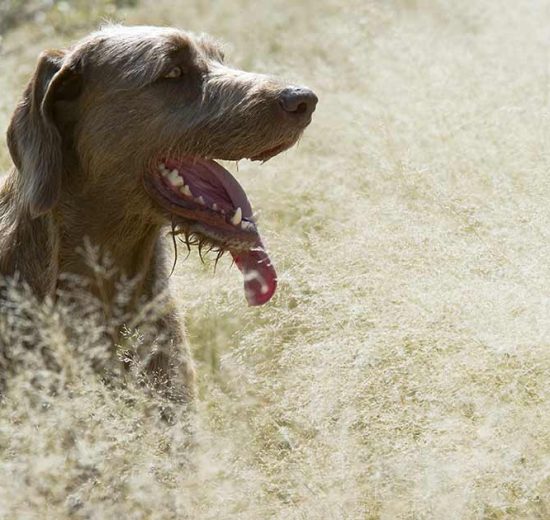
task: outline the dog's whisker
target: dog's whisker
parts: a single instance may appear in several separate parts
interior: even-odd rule
[[[171,271],[169,275],[169,277],[171,277],[176,267],[177,260],[178,254],[176,241],[175,228],[175,221],[173,217],[172,216],[171,224],[172,234],[171,232],[173,246],[174,250],[174,260]]]

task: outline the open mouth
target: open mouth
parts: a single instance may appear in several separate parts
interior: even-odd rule
[[[206,241],[213,247],[221,251],[229,251],[244,278],[245,297],[250,305],[260,305],[269,301],[275,292],[277,284],[277,275],[263,244],[253,217],[253,211],[245,191],[231,174],[214,160],[192,156],[175,159],[169,158],[160,160],[144,177],[145,187],[150,196],[168,211],[176,225],[184,233]],[[272,149],[252,158],[259,160],[273,156],[277,149]]]

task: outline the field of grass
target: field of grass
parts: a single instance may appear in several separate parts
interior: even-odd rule
[[[230,63],[256,71],[270,72],[312,87],[321,99],[312,124],[297,147],[263,165],[240,162],[238,176],[262,215],[260,223],[281,281],[273,302],[261,308],[246,308],[239,273],[225,257],[214,273],[212,261],[201,264],[196,253],[180,263],[172,280],[198,366],[199,397],[189,430],[183,421],[171,426],[158,419],[153,398],[134,387],[107,390],[91,371],[86,345],[72,345],[51,336],[62,371],[53,373],[29,360],[29,369],[52,381],[54,393],[39,392],[24,374],[12,381],[0,413],[0,516],[1,520],[62,519],[384,519],[550,519],[550,75],[550,2],[479,0],[226,0],[143,0],[139,2],[57,2],[2,35],[0,53],[0,127],[3,131],[40,50],[69,43],[107,18],[132,23],[173,25],[199,32],[206,31],[227,42]],[[62,311],[46,310],[37,321],[42,326],[63,318]],[[0,150],[0,171],[11,165],[4,145]]]

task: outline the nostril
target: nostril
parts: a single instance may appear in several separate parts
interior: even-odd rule
[[[298,104],[297,99],[290,95],[285,95],[283,94],[279,100],[280,104],[284,111],[291,113],[293,113],[297,111],[299,102]]]
[[[295,111],[293,111],[297,113],[300,114],[307,112],[308,108],[308,107],[307,103],[303,102],[299,103]]]

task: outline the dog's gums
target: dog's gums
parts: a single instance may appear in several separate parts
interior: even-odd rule
[[[252,207],[245,192],[236,179],[218,163],[212,160],[196,157],[183,157],[178,159],[167,158],[154,165],[144,178],[144,185],[150,196],[167,212],[177,228],[187,235],[194,235],[204,238],[218,250],[230,252],[236,264],[243,274],[246,299],[250,305],[261,305],[270,300],[276,290],[277,282],[276,273],[263,244],[253,217]]]

